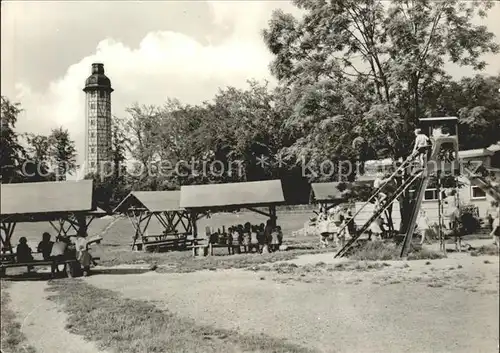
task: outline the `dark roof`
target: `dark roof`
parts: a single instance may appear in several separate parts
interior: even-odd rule
[[[371,184],[370,180],[361,180],[363,181],[349,182],[334,182],[314,183],[313,182],[311,186],[313,191],[314,201],[319,202],[337,202],[347,201],[352,193],[353,188],[370,186]]]
[[[107,91],[112,92],[111,83],[110,79],[105,75],[104,70],[104,65],[100,63],[93,63],[92,66],[92,75],[87,78],[85,82],[85,87],[82,91],[88,92],[87,91],[103,89]]]
[[[1,215],[25,214],[59,212],[67,212],[92,211],[92,180],[84,180],[82,181],[40,182],[32,183],[4,184],[1,185]]]
[[[161,212],[181,210],[180,203],[180,191],[135,191],[126,196],[115,209],[114,212],[126,212],[130,207],[143,208],[151,212]]]
[[[348,193],[348,191],[346,183],[336,182],[326,182],[324,183],[312,183],[312,188],[314,195],[315,201],[338,201],[345,200]]]
[[[184,208],[191,208],[206,209],[240,207],[261,206],[268,206],[280,204],[285,202],[281,182],[281,180],[272,180],[268,181],[261,181],[200,185],[182,186],[181,191],[180,206]]]

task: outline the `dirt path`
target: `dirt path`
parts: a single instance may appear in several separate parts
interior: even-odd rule
[[[353,277],[344,271],[333,272],[321,281],[306,283],[299,281],[279,282],[271,279],[280,276],[272,272],[253,272],[237,270],[172,274],[145,273],[138,275],[101,275],[88,278],[90,284],[117,291],[130,298],[154,301],[157,306],[194,319],[200,323],[247,333],[263,333],[315,348],[323,352],[387,352],[436,353],[458,352],[493,352],[497,350],[499,328],[498,321],[498,293],[472,291],[448,286],[433,287],[424,282],[397,281],[393,284],[375,284],[376,271],[360,272],[353,275],[362,278],[360,282],[346,280]],[[489,288],[498,288],[498,262],[487,265],[478,261],[465,264],[454,276],[461,277],[463,282],[470,286],[487,279]],[[403,276],[407,273],[425,277],[430,266],[412,264],[411,269],[391,267],[378,273],[378,276]],[[443,262],[433,261],[433,265],[445,268],[450,264],[448,259]],[[475,279],[484,272],[490,273],[487,278]],[[444,273],[434,272],[439,277]]]
[[[69,333],[65,328],[66,320],[66,315],[60,310],[55,303],[47,299],[48,294],[45,290],[48,286],[45,281],[20,281],[18,282],[13,282],[8,290],[10,295],[12,308],[21,324],[21,331],[25,334],[30,345],[35,348],[37,353],[105,353],[99,351],[93,343],[86,341],[80,336]]]

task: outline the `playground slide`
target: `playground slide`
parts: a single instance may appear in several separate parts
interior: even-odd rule
[[[423,180],[419,185],[426,187],[427,183],[427,175],[424,169],[407,180],[401,185],[398,188],[393,194],[386,199],[383,206],[378,209],[346,244],[345,246],[336,253],[335,258],[339,257],[343,257],[352,246],[370,226],[374,220],[381,216],[383,212],[388,209],[391,204],[400,197],[402,193],[406,191],[414,182],[418,180]],[[417,196],[418,196],[424,193],[420,187]],[[418,213],[419,204],[417,209],[416,213]],[[340,231],[344,230],[342,228]]]
[[[400,256],[402,257],[406,256],[409,249],[409,245],[411,244],[412,238],[416,228],[419,212],[425,191],[427,188],[429,178],[427,173],[423,173],[421,180],[416,190],[415,198],[413,204],[410,219],[403,243],[403,245]]]

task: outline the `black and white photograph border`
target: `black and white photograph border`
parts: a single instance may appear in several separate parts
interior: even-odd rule
[[[442,353],[499,352],[500,146],[500,3],[495,1],[428,0],[134,1],[6,1],[1,3],[0,266],[0,352],[5,353],[287,352],[336,353]]]

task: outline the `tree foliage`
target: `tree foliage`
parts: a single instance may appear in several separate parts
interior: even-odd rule
[[[387,156],[397,157],[407,154],[411,129],[418,118],[433,113],[426,92],[442,81],[448,79],[444,66],[447,59],[456,64],[470,66],[479,70],[486,66],[480,54],[499,51],[493,35],[484,26],[472,24],[473,15],[484,17],[491,6],[491,1],[462,2],[453,0],[442,1],[418,0],[413,1],[399,0],[388,2],[365,0],[320,1],[296,0],[295,5],[306,12],[301,20],[280,11],[275,11],[267,29],[263,33],[265,42],[275,57],[271,65],[271,71],[283,85],[290,86],[294,111],[287,123],[297,130],[297,148],[290,150],[292,157],[298,157],[296,152],[305,149],[317,151],[317,144],[314,137],[321,133],[319,128],[337,121],[335,130],[347,138],[320,139],[328,152],[341,151],[347,157],[350,153],[346,139],[351,141],[357,136],[362,135],[374,149],[379,157]],[[358,129],[352,129],[353,121]]]
[[[48,138],[50,141],[49,157],[52,163],[56,176],[56,180],[66,180],[66,173],[72,173],[76,168],[76,150],[74,141],[70,137],[68,130],[64,129],[63,126],[52,130],[50,135]]]
[[[6,96],[1,96],[0,145],[0,156],[1,182],[4,183],[16,182],[22,179],[22,163],[24,162],[25,152],[18,140],[18,135],[15,130],[15,126],[19,114],[22,110],[19,103],[12,103]]]

